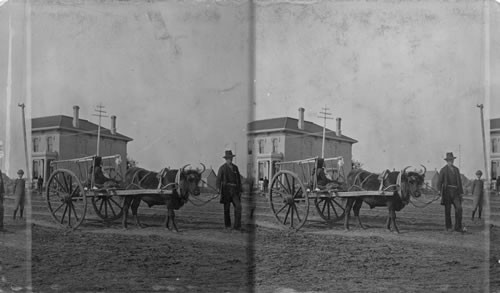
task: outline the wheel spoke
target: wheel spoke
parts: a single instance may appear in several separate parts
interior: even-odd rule
[[[79,220],[75,207],[73,206],[75,205],[71,205],[72,209],[73,209],[74,215],[76,219],[77,223]]]
[[[123,205],[121,205],[117,202],[111,197],[109,198],[110,200],[111,201],[117,205],[115,206],[118,206],[121,210],[122,206]]]
[[[68,207],[68,205],[66,204],[63,214],[60,220],[60,223],[63,224],[64,220],[64,218],[66,214]]]
[[[111,210],[113,214],[113,216],[116,216],[117,215],[114,210],[109,199],[110,199],[112,198],[108,198],[106,199],[108,206],[109,204],[109,207]]]
[[[100,214],[102,211],[102,210],[104,203],[104,199],[100,197],[98,197],[96,201],[101,200],[101,203],[99,209]]]
[[[288,205],[288,209],[285,217],[283,223],[284,224],[286,225],[286,223],[290,210],[291,206],[290,208],[290,205]]]
[[[291,206],[291,226],[293,229],[294,223],[294,215],[295,205],[293,204],[289,205]]]
[[[299,187],[293,194],[293,198],[296,198],[300,191],[302,191],[302,187]]]
[[[66,203],[62,202],[61,205],[58,206],[53,212],[54,214]]]
[[[333,202],[334,203],[338,206],[343,210],[345,210],[345,208],[336,201],[334,199]]]
[[[276,215],[277,215],[287,207],[286,203],[285,206],[284,204],[282,208],[281,206],[281,208],[277,213],[276,211]]]
[[[109,217],[108,216],[108,208],[107,210],[108,205],[107,200],[103,197],[104,206],[105,210],[105,218]]]
[[[71,215],[72,207],[72,203],[71,200],[68,204],[69,207],[68,212],[68,227],[71,227]]]
[[[288,188],[287,191],[291,194],[293,194],[291,185],[290,184],[288,176],[285,174],[284,178],[285,177]]]
[[[57,184],[58,185],[63,189],[60,191],[66,192],[65,188],[61,182],[57,179],[57,176],[54,176],[54,180]],[[55,188],[53,188],[57,191],[59,189]]]
[[[297,208],[294,204],[295,211],[296,209],[296,214],[299,221],[300,222],[302,222],[302,219],[301,221],[300,216]]]
[[[323,207],[321,211],[322,214],[324,214],[324,211],[326,207],[327,203],[327,201],[323,199],[320,199],[324,202]]]
[[[286,193],[291,193],[289,191],[284,185],[281,181],[281,180],[276,181],[282,186]]]
[[[338,213],[337,213],[335,208],[332,202],[330,202],[330,204],[332,208],[332,209],[334,212],[336,217],[339,218],[339,217]]]
[[[329,221],[331,219],[330,208],[331,203],[329,199],[326,200],[328,208],[327,210],[328,214],[328,217],[327,217]]]

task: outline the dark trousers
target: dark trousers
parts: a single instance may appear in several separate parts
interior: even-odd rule
[[[242,213],[241,198],[239,194],[232,196],[231,202],[225,202],[224,205],[224,217],[225,227],[229,228],[231,225],[230,209],[231,203],[233,204],[234,208],[234,228],[236,229],[240,229],[241,227],[241,215]]]
[[[3,195],[0,195],[0,229],[3,229],[4,227],[4,202]]]
[[[453,205],[455,212],[455,225],[454,230],[458,231],[462,231],[462,202],[460,196],[456,195],[456,196],[451,197],[449,202],[444,203],[445,209],[445,221],[446,229],[452,229],[451,210],[451,206]]]

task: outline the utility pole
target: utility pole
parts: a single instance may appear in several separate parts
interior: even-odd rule
[[[26,126],[25,119],[25,110],[24,112],[25,107],[24,103],[20,103],[17,105],[21,108],[22,118],[23,131],[24,141],[25,157],[26,165],[26,171],[28,182],[30,182],[31,174],[30,175],[29,164],[29,158],[27,142]]]
[[[331,117],[327,117],[333,114],[326,112],[330,109],[325,106],[326,107],[322,108],[323,111],[318,113],[322,114],[322,116],[318,116],[318,118],[323,118],[324,120],[323,134],[322,141],[322,158],[324,158],[325,143],[326,129],[326,120],[329,119],[334,119]]]
[[[104,107],[101,102],[98,106],[97,104],[95,111],[98,114],[93,114],[93,116],[98,116],[99,118],[98,128],[97,141],[97,150],[96,155],[99,156],[100,144],[100,136],[101,122],[101,118],[104,117],[108,117],[108,116],[104,114],[108,113],[102,109],[106,108]]]
[[[459,169],[461,169],[461,146],[459,143],[458,154],[459,158],[458,156],[459,160]]]
[[[489,183],[489,178],[488,165],[487,156],[486,143],[484,123],[483,110],[483,104],[479,104],[476,106],[480,109],[481,129],[482,137],[483,141],[483,145],[484,165],[485,169],[486,189],[486,194],[488,194],[490,182]]]

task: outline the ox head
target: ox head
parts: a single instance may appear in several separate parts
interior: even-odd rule
[[[417,198],[421,196],[421,189],[424,183],[424,178],[426,170],[425,166],[421,165],[424,169],[418,172],[412,171],[406,171],[410,166],[403,169],[400,174],[401,182],[399,183],[401,187],[401,196],[404,203],[406,204],[410,201],[410,196]]]
[[[178,188],[178,192],[183,198],[187,199],[190,193],[191,194],[197,197],[200,193],[200,189],[199,184],[201,180],[202,173],[207,169],[204,164],[200,163],[203,168],[202,169],[196,168],[198,169],[187,169],[188,166],[190,166],[189,164],[184,166],[179,170],[178,175],[180,177],[176,181],[179,183]]]

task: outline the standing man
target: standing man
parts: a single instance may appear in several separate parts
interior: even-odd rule
[[[473,205],[472,220],[474,220],[474,217],[477,210],[478,212],[478,218],[481,219],[483,202],[484,194],[484,183],[482,179],[481,180],[482,173],[481,169],[476,172],[477,179],[473,181],[472,188],[471,192],[473,197]]]
[[[224,221],[226,230],[231,228],[230,207],[231,203],[234,205],[234,230],[241,230],[241,212],[242,214],[241,197],[242,187],[240,174],[237,166],[232,163],[234,155],[231,150],[227,150],[223,158],[227,161],[218,169],[217,179],[216,183],[218,191],[221,196],[220,203],[224,204]]]
[[[14,193],[15,201],[15,209],[13,215],[13,219],[15,220],[18,209],[20,210],[20,217],[22,220],[23,216],[24,207],[25,199],[25,179],[23,178],[24,172],[24,171],[20,169],[17,173],[18,177],[15,181],[13,193]]]
[[[4,225],[3,221],[4,217],[4,206],[3,202],[4,202],[5,189],[3,180],[3,176],[1,170],[0,171],[0,231],[4,231]]]
[[[451,206],[453,205],[455,212],[455,223],[454,230],[458,232],[463,232],[462,221],[462,210],[463,190],[459,168],[453,165],[455,157],[454,157],[452,152],[448,152],[445,159],[447,163],[440,171],[437,187],[440,192],[442,197],[441,204],[445,206],[445,223],[447,231],[452,231],[451,210]]]

